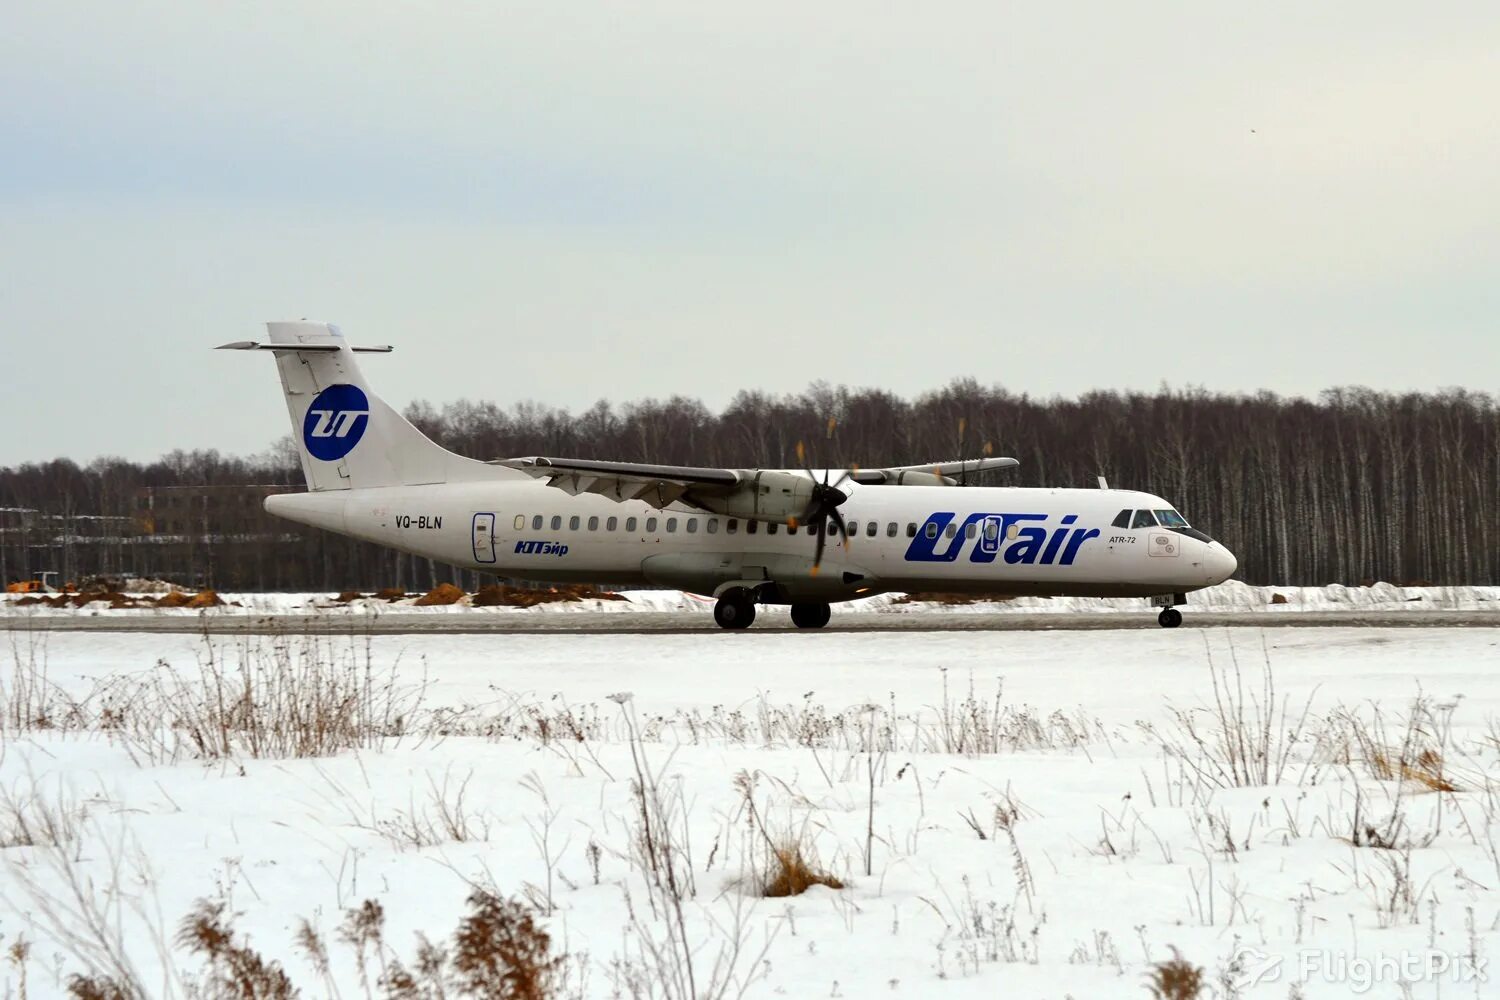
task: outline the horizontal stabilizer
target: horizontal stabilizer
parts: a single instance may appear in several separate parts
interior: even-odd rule
[[[266,350],[280,352],[319,353],[333,353],[341,350],[342,346],[338,344],[299,344],[263,343],[252,341],[239,341],[220,345],[216,350],[230,350],[253,351]],[[395,349],[388,345],[366,347],[354,346],[349,349],[358,353],[390,353]]]

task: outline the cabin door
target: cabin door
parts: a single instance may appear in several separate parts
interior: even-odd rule
[[[472,547],[475,561],[482,564],[492,564],[496,562],[495,534],[496,517],[495,513],[476,513],[473,518],[472,527]]]

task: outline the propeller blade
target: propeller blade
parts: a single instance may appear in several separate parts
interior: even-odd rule
[[[835,506],[830,512],[830,517],[837,526],[844,546],[848,550],[850,543],[850,536],[845,522],[841,514]]]

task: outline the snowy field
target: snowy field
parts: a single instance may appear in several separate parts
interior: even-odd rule
[[[960,633],[401,636],[335,639],[0,632],[0,972],[11,995],[64,996],[70,974],[133,976],[144,996],[185,997],[214,966],[177,933],[200,900],[221,905],[238,944],[281,966],[307,997],[389,995],[396,965],[418,966],[418,932],[451,951],[472,890],[519,901],[550,934],[555,997],[1148,997],[1148,974],[1176,952],[1204,973],[1202,997],[1500,996],[1489,961],[1500,954],[1500,637],[1495,628]],[[843,884],[765,899],[783,868],[777,853]],[[351,917],[368,899],[382,908],[376,936]],[[327,974],[307,951],[303,920],[327,948]]]
[[[187,608],[136,608],[111,610],[105,602],[56,609],[40,604],[24,604],[14,595],[0,597],[0,617],[117,617],[129,619],[150,615],[179,617],[302,614],[370,616],[393,610],[424,614],[536,615],[584,611],[626,613],[677,611],[712,612],[712,598],[673,590],[622,591],[623,600],[582,600],[542,603],[530,608],[472,606],[472,595],[450,606],[417,607],[415,597],[392,602],[368,597],[343,603],[328,593],[222,593],[225,606],[204,611]],[[1401,587],[1381,582],[1368,587],[1262,587],[1232,581],[1190,594],[1189,610],[1292,614],[1302,611],[1351,611],[1410,612],[1431,611],[1500,612],[1500,587]],[[955,605],[905,601],[901,594],[885,594],[837,605],[837,614],[856,613],[911,614],[933,609],[981,614],[1022,613],[1118,612],[1141,614],[1148,602],[1137,598],[1020,598]]]

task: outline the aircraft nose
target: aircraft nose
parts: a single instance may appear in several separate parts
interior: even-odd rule
[[[1205,554],[1204,565],[1212,584],[1222,583],[1230,578],[1236,571],[1239,563],[1233,553],[1220,543],[1212,542],[1209,546],[1209,551]]]

